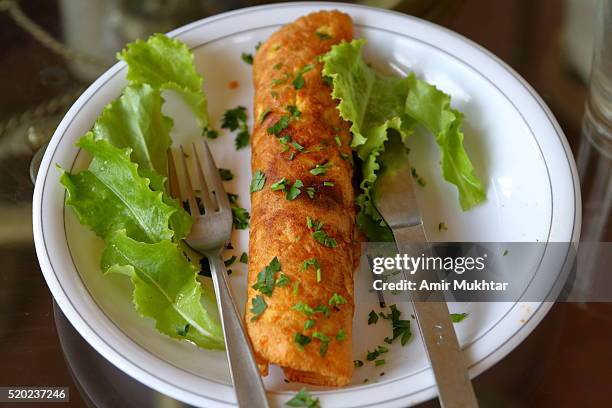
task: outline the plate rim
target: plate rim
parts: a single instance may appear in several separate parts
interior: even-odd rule
[[[66,313],[66,301],[70,304],[73,313],[79,314],[69,300],[68,294],[60,301],[57,294],[63,294],[63,290],[58,292],[59,278],[54,275],[57,281],[51,282],[45,268],[53,269],[47,256],[41,257],[44,238],[42,231],[42,192],[39,180],[51,170],[51,160],[53,156],[48,153],[56,148],[66,131],[68,119],[76,117],[96,90],[125,67],[125,63],[118,61],[89,86],[68,111],[54,134],[41,165],[41,171],[38,176],[34,193],[33,222],[36,249],[45,279],[58,303],[71,323],[94,348],[115,365],[133,377],[145,383],[140,374],[150,375],[150,373],[138,366],[130,367],[133,363],[121,355],[112,357],[108,356],[116,351],[107,349],[106,345],[94,340],[102,340],[99,334],[90,329],[82,317],[78,318],[71,313]],[[224,18],[231,18],[237,15],[270,9],[280,12],[287,7],[305,7],[304,13],[323,8],[337,8],[349,12],[356,9],[398,16],[404,19],[414,20],[446,33],[471,46],[495,62],[511,74],[539,105],[549,123],[553,126],[565,153],[572,177],[575,198],[574,207],[575,215],[571,242],[577,242],[580,228],[580,192],[577,180],[577,171],[566,139],[555,118],[536,92],[524,79],[497,57],[479,45],[451,30],[423,20],[397,12],[365,6],[325,2],[299,2],[297,3],[282,3],[244,8],[221,14],[196,21],[172,31],[168,35],[172,37],[184,34],[188,31]],[[541,301],[539,309],[531,315],[528,322],[521,328],[515,331],[508,341],[485,357],[473,364],[473,376],[479,374],[507,355],[508,351],[499,356],[499,350],[509,345],[511,350],[522,342],[547,313],[553,303]],[[423,393],[435,394],[435,385],[420,390],[411,395],[419,395]],[[219,400],[206,396],[215,402],[232,406],[231,402]],[[497,354],[498,356],[490,365],[485,363]],[[162,383],[176,389],[176,384]],[[323,393],[338,393],[337,389]],[[187,398],[185,402],[193,402],[192,398]],[[288,392],[274,392],[282,395]],[[393,400],[387,400],[382,403],[389,403]],[[194,395],[190,391],[186,390],[190,395]],[[511,307],[517,307],[518,302]],[[196,395],[200,401],[201,395]],[[433,47],[437,46],[427,43]],[[81,329],[88,333],[83,333]],[[104,352],[97,348],[102,348]]]

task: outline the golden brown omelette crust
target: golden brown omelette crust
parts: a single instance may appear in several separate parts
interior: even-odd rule
[[[251,194],[252,213],[250,230],[248,292],[246,324],[262,373],[266,374],[268,362],[281,366],[289,380],[329,386],[342,386],[350,381],[353,370],[351,339],[354,303],[353,280],[355,216],[349,124],[340,118],[329,87],[321,77],[322,63],[317,59],[335,44],[352,39],[352,23],[349,15],[336,11],[321,11],[303,17],[274,33],[260,48],[255,56],[253,70],[255,91],[252,145],[252,171],[264,171],[267,180],[263,190]],[[276,256],[280,260],[282,272],[292,281],[289,285],[275,288],[271,296],[264,296],[268,308],[252,322],[251,301],[260,293],[251,287],[257,280],[257,275]],[[324,222],[323,231],[336,240],[337,246],[332,249],[316,241],[306,223],[307,217]],[[318,312],[310,318],[317,320],[313,328],[305,329],[304,325],[309,316],[292,308],[299,301],[310,306],[327,305],[330,309],[329,318]],[[284,177],[290,186],[298,179],[303,182],[302,192],[294,201],[287,200],[283,191],[271,191],[270,186]],[[298,332],[311,337],[316,330],[330,337],[329,347],[322,357],[320,350],[322,342],[315,338],[302,348],[293,340]],[[267,130],[288,114],[287,106],[295,105],[302,114],[291,119],[288,127],[276,136]],[[303,261],[316,257],[321,267],[321,281],[317,282],[315,268],[301,269]],[[278,137],[286,135],[305,148],[304,152],[291,147],[286,152]],[[292,83],[302,68],[313,63],[313,69],[303,74],[304,86],[297,90]],[[349,302],[334,308],[327,303],[334,294],[340,295]],[[324,175],[313,175],[309,172],[317,165],[330,165]],[[312,200],[306,192],[306,187],[314,187],[316,192]],[[341,329],[345,332],[345,340],[335,340]],[[333,182],[332,186],[323,186],[324,181]]]

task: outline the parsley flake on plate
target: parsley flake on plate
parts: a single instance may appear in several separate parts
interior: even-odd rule
[[[229,109],[223,114],[221,127],[230,131],[240,130],[239,131],[235,139],[235,146],[237,150],[248,146],[250,136],[247,122],[247,113],[246,108],[242,106],[231,109]]]
[[[246,122],[247,118],[247,112],[246,108],[242,106],[238,106],[238,107],[231,109],[226,110],[224,114],[223,114],[221,127],[228,130],[233,131],[237,130],[240,126],[241,123]]]
[[[409,341],[412,336],[409,320],[400,320],[401,311],[398,310],[396,305],[391,305],[390,308],[391,312],[385,315],[382,311],[379,316],[387,320],[391,320],[393,333],[391,340],[391,342],[385,341],[390,344],[394,340],[399,337],[402,347]]]
[[[248,228],[250,217],[250,215],[248,211],[237,204],[238,195],[230,193],[227,194],[229,199],[232,212],[232,217],[233,225],[235,229],[244,229]]]
[[[218,169],[220,177],[223,181],[229,181],[233,179],[235,177],[234,176],[231,170],[223,168],[220,168]]]
[[[228,267],[230,266],[236,261],[237,257],[238,256],[232,255],[230,258],[224,261],[225,266]]]
[[[287,401],[285,405],[292,407],[318,408],[321,408],[321,406],[318,398],[312,397],[310,393],[305,389],[307,388],[302,388],[293,398]]]
[[[451,313],[450,315],[452,323],[458,323],[462,321],[466,318],[467,318],[469,314],[467,313]]]
[[[249,53],[242,53],[241,55],[241,59],[246,63],[250,65],[254,64],[253,63],[253,55]]]
[[[368,325],[371,325],[377,323],[378,319],[378,314],[376,314],[373,310],[371,311],[370,312],[368,318]]]

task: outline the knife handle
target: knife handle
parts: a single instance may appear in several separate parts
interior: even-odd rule
[[[442,295],[429,297],[441,301],[413,301],[418,324],[437,384],[440,404],[442,408],[477,408],[478,404],[465,361],[456,336],[447,305]],[[423,245],[427,242],[422,225],[392,229],[398,251],[403,254],[407,245]]]
[[[477,408],[478,404],[463,355],[458,343],[446,302],[413,302],[420,330],[434,374],[439,392],[439,399],[442,408]]]

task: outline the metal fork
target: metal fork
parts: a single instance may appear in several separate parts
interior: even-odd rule
[[[217,168],[207,144],[204,140],[202,144],[203,161],[195,143],[192,145],[193,163],[195,168],[190,171],[187,163],[185,150],[180,145],[179,159],[175,160],[175,153],[170,149],[168,156],[168,166],[170,194],[183,202],[187,201],[194,222],[190,233],[185,240],[188,245],[208,258],[224,335],[231,376],[239,407],[255,406],[264,408],[269,407],[265,391],[253,354],[252,346],[246,335],[242,319],[238,312],[228,284],[228,275],[220,254],[230,238],[232,223],[232,213],[229,200],[225,191]],[[198,197],[204,210],[199,206]]]

